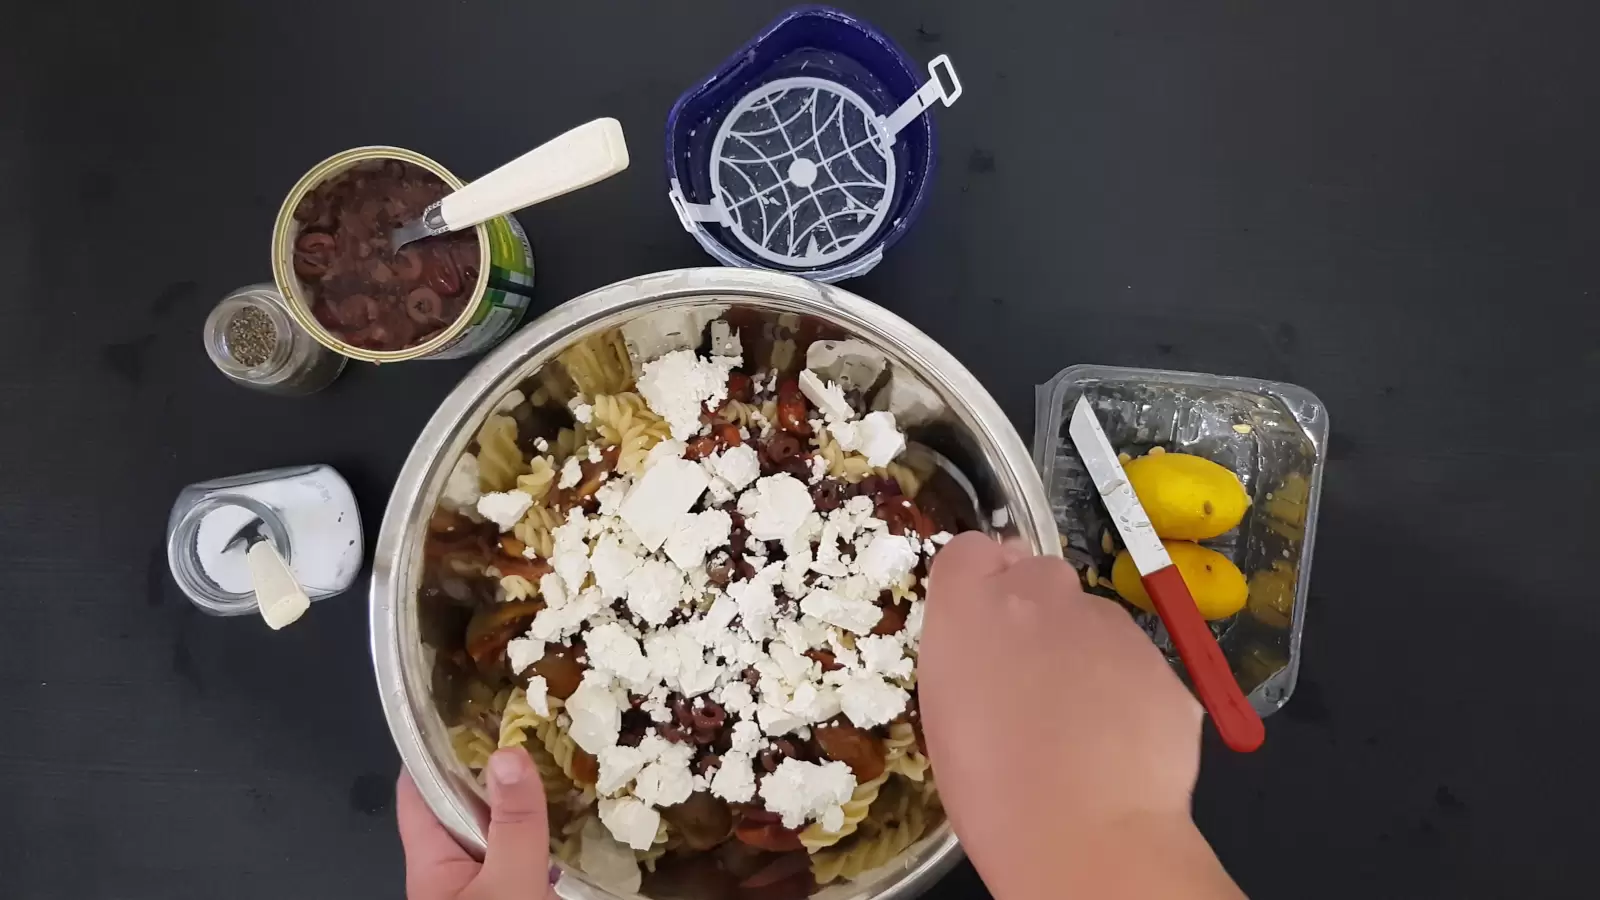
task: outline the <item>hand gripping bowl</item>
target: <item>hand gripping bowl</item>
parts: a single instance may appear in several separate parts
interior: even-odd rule
[[[909,438],[943,453],[972,480],[984,514],[999,524],[995,536],[1021,541],[1039,554],[1061,555],[1051,510],[1028,449],[999,407],[968,371],[927,336],[887,310],[846,291],[783,274],[762,271],[710,268],[673,271],[623,281],[571,300],[522,329],[481,362],[443,402],[418,439],[401,472],[384,517],[376,551],[371,592],[371,643],[381,701],[399,752],[432,811],[468,850],[480,856],[484,850],[487,815],[482,789],[456,757],[431,693],[429,660],[419,634],[417,599],[425,527],[453,464],[502,397],[579,340],[650,313],[718,304],[770,320],[778,328],[824,327],[868,343],[889,358],[892,384],[878,392],[898,410]],[[888,864],[856,880],[830,885],[814,895],[820,899],[911,897],[927,889],[961,858],[958,844],[946,822]],[[555,891],[568,898],[618,897],[575,869],[563,870]]]

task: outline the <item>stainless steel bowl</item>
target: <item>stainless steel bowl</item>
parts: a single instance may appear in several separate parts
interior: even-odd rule
[[[481,789],[455,756],[430,693],[430,659],[419,638],[415,596],[421,572],[424,528],[451,468],[497,400],[577,340],[651,312],[715,304],[751,309],[771,317],[815,317],[878,349],[889,358],[893,375],[922,397],[922,412],[903,423],[911,438],[944,454],[969,476],[997,536],[1020,541],[1040,554],[1061,555],[1053,514],[1028,449],[1000,408],[970,373],[926,335],[887,310],[838,288],[766,271],[708,268],[672,271],[625,280],[574,299],[523,328],[482,361],[445,400],[421,434],[400,473],[384,517],[376,549],[370,602],[372,655],[384,710],[402,760],[434,813],[469,851],[483,854],[487,811]],[[960,859],[960,848],[947,822],[892,864],[868,879],[829,886],[818,898],[909,898],[925,890]],[[556,892],[571,899],[616,897],[575,871],[565,871]]]

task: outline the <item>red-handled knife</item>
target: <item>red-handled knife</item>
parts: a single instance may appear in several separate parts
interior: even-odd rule
[[[1102,498],[1187,671],[1201,702],[1210,715],[1225,744],[1237,752],[1255,751],[1265,739],[1264,724],[1239,687],[1208,626],[1127,479],[1121,463],[1086,398],[1080,397],[1072,415],[1068,433]]]

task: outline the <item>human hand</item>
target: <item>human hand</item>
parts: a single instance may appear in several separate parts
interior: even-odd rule
[[[528,754],[520,748],[501,749],[490,757],[487,772],[490,813],[485,860],[480,864],[462,849],[435,818],[408,773],[402,768],[396,791],[397,820],[406,861],[406,887],[408,900],[546,900],[553,895],[550,888],[548,823],[543,786]]]
[[[919,702],[928,750],[948,814],[968,854],[995,896],[1239,896],[1192,825],[1188,808],[1198,771],[1201,708],[1147,637],[1117,604],[1081,591],[1076,572],[1061,559],[1025,556],[975,532],[958,536],[934,558],[918,667]]]

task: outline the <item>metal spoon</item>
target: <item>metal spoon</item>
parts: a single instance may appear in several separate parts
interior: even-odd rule
[[[493,218],[516,211],[603,180],[628,168],[629,158],[621,125],[615,118],[601,118],[579,126],[530,151],[430,205],[419,218],[393,230],[390,237],[393,252],[422,238],[466,229]]]
[[[931,499],[936,503],[942,501],[951,504],[950,512],[958,524],[989,534],[993,531],[991,519],[983,510],[973,483],[959,467],[946,456],[918,442],[908,441],[901,461],[915,471],[930,471],[917,497],[919,505],[925,505]]]

